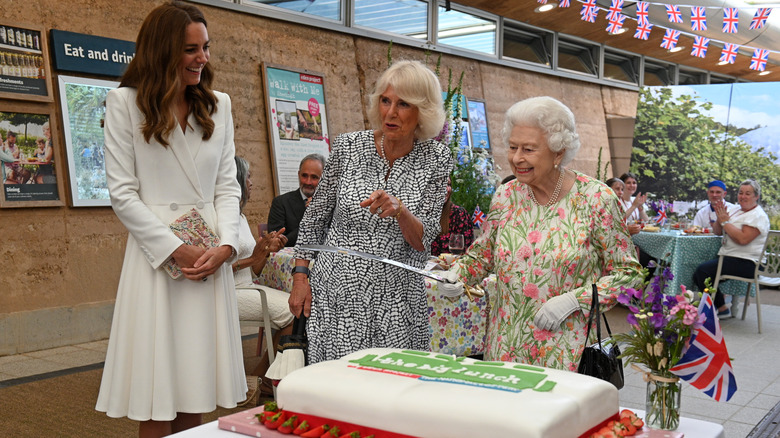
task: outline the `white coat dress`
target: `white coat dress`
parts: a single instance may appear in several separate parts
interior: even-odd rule
[[[143,116],[136,106],[136,89],[120,88],[107,93],[105,124],[105,156],[107,180],[113,209],[129,233],[117,294],[108,349],[96,409],[112,417],[125,417],[140,421],[150,420],[171,421],[177,412],[200,413],[213,411],[217,405],[229,408],[246,398],[246,392],[241,341],[233,277],[229,260],[205,282],[171,278],[161,266],[182,243],[167,226],[194,207],[219,235],[222,244],[238,249],[238,237],[240,188],[236,179],[231,105],[228,95],[217,92],[217,111],[211,116],[216,126],[209,140],[202,140],[202,130],[193,117],[189,116],[186,134],[177,126],[170,137],[167,149],[152,138],[147,144],[141,131]]]

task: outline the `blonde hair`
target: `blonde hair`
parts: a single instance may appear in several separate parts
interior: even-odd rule
[[[391,85],[400,99],[418,108],[419,114],[417,127],[415,131],[415,138],[419,140],[427,140],[433,138],[441,132],[445,118],[443,104],[441,86],[438,79],[430,69],[418,61],[405,60],[396,62],[381,74],[376,83],[374,91],[369,98],[368,117],[373,129],[380,129],[382,125],[382,120],[379,108],[380,97]]]

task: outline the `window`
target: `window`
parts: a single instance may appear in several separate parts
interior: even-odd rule
[[[678,81],[677,85],[690,85],[707,84],[707,76],[706,72],[701,71],[691,70],[680,68],[678,76]]]
[[[652,61],[645,61],[644,66],[644,78],[643,85],[648,86],[663,86],[674,85],[675,69],[673,65]]]
[[[288,10],[307,14],[336,21],[341,21],[341,0],[242,0],[244,4],[248,4],[273,6]]]
[[[547,49],[552,45],[553,33],[525,27],[505,21],[503,31],[503,49],[502,56],[506,58],[511,58],[546,65],[551,67],[552,61],[551,51]]]
[[[437,37],[438,43],[454,46],[474,51],[496,55],[496,22],[473,15],[454,10],[446,11],[445,7],[438,7],[438,22]]]
[[[636,84],[639,80],[638,70],[637,70],[639,58],[612,52],[607,50],[604,54],[604,78],[606,79],[617,80]]]
[[[598,46],[589,46],[585,44],[560,38],[558,45],[558,68],[587,74],[597,76],[598,74],[598,66],[594,60],[598,59],[599,50]]]
[[[710,76],[710,84],[722,84],[735,83],[736,79],[731,77],[712,74]]]
[[[428,41],[428,4],[418,0],[355,0],[355,8],[354,21],[356,25],[363,26],[420,39]]]

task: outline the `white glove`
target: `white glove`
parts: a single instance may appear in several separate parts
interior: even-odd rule
[[[550,298],[546,303],[544,303],[536,314],[534,320],[534,325],[538,328],[544,330],[552,330],[560,327],[560,326],[567,317],[579,308],[579,304],[574,293],[569,292],[561,295]]]
[[[453,283],[438,282],[438,290],[441,295],[448,297],[458,297],[463,294],[464,290],[464,284],[459,281],[459,277],[457,273],[453,270],[449,270],[439,274],[444,278],[452,282]]]

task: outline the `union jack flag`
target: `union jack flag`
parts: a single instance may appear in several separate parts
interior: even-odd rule
[[[749,27],[750,30],[761,29],[765,25],[768,18],[773,8],[759,8],[755,14],[753,18]]]
[[[694,41],[693,48],[691,54],[692,56],[701,57],[705,57],[710,39],[700,36],[696,36]]]
[[[724,8],[723,23],[723,27],[722,31],[725,33],[738,33],[738,24],[739,20],[738,15],[738,8]]]
[[[596,0],[585,0],[583,3],[581,11],[581,15],[585,15],[589,10],[593,8],[597,8]]]
[[[678,40],[680,36],[680,32],[672,29],[666,29],[666,32],[663,38],[662,42],[660,46],[665,49],[670,50],[676,47]]]
[[[734,64],[740,46],[735,44],[725,43],[723,48],[722,53],[719,59],[719,62],[726,62],[730,64]]]
[[[543,4],[547,4],[547,0],[537,0],[538,3]]]
[[[738,389],[729,356],[710,294],[704,294],[699,305],[699,314],[706,316],[701,328],[695,329],[690,340],[689,346],[679,361],[669,370],[716,401],[729,401]]]
[[[582,14],[582,20],[585,21],[593,23],[596,21],[599,9],[598,7],[592,7],[594,8],[590,8]]]
[[[644,23],[638,23],[636,31],[634,35],[634,38],[645,40],[648,40],[653,25],[648,21]]]
[[[692,30],[696,31],[700,31],[707,30],[706,17],[706,7],[691,7],[691,22]]]
[[[648,9],[649,3],[641,1],[636,3],[636,12],[637,20],[640,25],[642,24],[649,23],[648,14]]]
[[[667,216],[666,209],[663,203],[662,202],[658,204],[658,208],[657,215],[652,219],[659,225],[664,225],[667,221]]]
[[[755,70],[760,71],[764,71],[766,67],[767,62],[769,53],[769,50],[765,49],[755,49],[754,53],[751,59],[751,62],[749,68]]]
[[[559,7],[562,8],[566,8],[570,7],[570,0],[560,0],[559,3]]]
[[[611,18],[607,26],[606,31],[610,33],[617,33],[622,27],[625,20],[626,16],[621,14],[619,16]]]
[[[480,228],[483,223],[484,223],[486,219],[486,215],[482,210],[481,212],[481,208],[477,205],[472,217],[472,221],[474,225],[478,228]]]
[[[610,20],[614,18],[619,18],[622,14],[623,0],[612,0],[611,6],[608,10],[607,15],[607,19]]]
[[[681,13],[678,6],[674,5],[666,5],[666,9],[668,16],[670,22],[675,23],[681,23],[683,22],[682,18]]]

